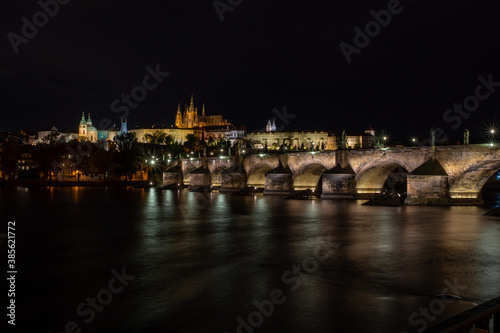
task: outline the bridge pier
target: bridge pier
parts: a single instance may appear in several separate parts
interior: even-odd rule
[[[171,168],[170,168],[163,172],[163,182],[162,186],[177,185],[175,184],[183,185],[183,175],[181,167],[178,165]]]
[[[265,188],[263,194],[266,195],[287,195],[291,193],[293,189],[293,174],[288,166],[287,167],[283,167],[280,161],[280,165],[276,168],[269,171],[265,175]]]
[[[338,164],[337,166],[331,169],[324,172],[322,176],[322,190],[321,199],[335,199],[339,198],[344,199],[353,199],[355,196],[356,181],[355,180],[355,173],[350,166],[343,168]]]
[[[222,181],[221,185],[220,192],[232,192],[237,191],[243,189],[247,187],[246,180],[246,173],[243,167],[237,164],[222,172]]]
[[[407,175],[407,197],[405,201],[405,205],[450,205],[451,201],[449,195],[449,190],[448,175],[444,169],[438,161],[434,159],[430,159]]]
[[[189,185],[188,189],[191,190],[206,186],[210,186],[211,184],[211,176],[210,171],[209,169],[202,166],[192,171],[189,176]]]

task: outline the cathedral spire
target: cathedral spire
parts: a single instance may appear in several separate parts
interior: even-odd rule
[[[177,112],[176,114],[175,123],[176,127],[181,128],[182,126],[183,119],[182,118],[182,114],[180,106],[180,102],[179,101],[178,106]]]
[[[205,105],[203,102],[202,112],[202,116],[205,117]]]
[[[194,107],[194,98],[192,94],[191,97],[190,108],[193,109]]]

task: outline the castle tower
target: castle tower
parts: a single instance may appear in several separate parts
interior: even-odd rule
[[[202,112],[202,116],[205,117],[205,105],[203,102]]]
[[[192,111],[194,111],[194,99],[193,95],[191,95],[191,99],[190,106],[189,110]]]
[[[273,120],[271,128],[272,131],[276,131],[276,127],[275,120]]]
[[[126,119],[122,119],[121,121],[121,125],[120,134],[124,134],[127,133],[128,129],[127,131],[127,121]]]
[[[181,128],[183,127],[183,122],[181,110],[180,105],[180,103],[178,103],[178,107],[176,115],[175,124],[176,127]]]

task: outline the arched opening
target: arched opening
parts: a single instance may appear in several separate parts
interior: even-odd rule
[[[184,185],[189,185],[189,181],[190,175],[191,172],[197,169],[197,167],[193,165],[192,165],[187,169],[186,170],[183,175],[183,179]]]
[[[265,173],[271,170],[272,168],[270,165],[266,164],[260,164],[253,168],[253,169],[250,173],[247,180],[247,186],[251,186],[259,188],[264,188],[265,186]]]
[[[378,164],[374,164],[365,168],[357,177],[356,190],[358,196],[372,197],[377,194],[387,191],[404,194],[406,191],[408,170],[397,162],[392,161],[389,161]]]
[[[500,170],[497,170],[486,182],[481,191],[481,195],[486,205],[493,205],[497,206],[500,205]]]
[[[222,183],[222,172],[227,168],[225,167],[219,167],[212,173],[211,180],[211,185],[214,187],[220,187]]]
[[[322,165],[317,163],[313,163],[301,167],[294,178],[293,185],[293,190],[305,190],[309,189],[315,191],[319,191],[316,193],[320,193],[322,188],[321,179],[322,175],[327,168]]]
[[[401,166],[399,164],[390,174],[385,182],[383,187],[383,191],[387,191],[395,193],[406,194],[407,188],[407,180],[408,170]]]
[[[488,192],[498,192],[498,180],[497,175],[500,169],[500,160],[493,160],[491,161],[482,162],[474,165],[468,169],[455,180],[451,186],[449,191],[451,199],[481,199],[489,201],[494,200],[490,198],[496,194]]]

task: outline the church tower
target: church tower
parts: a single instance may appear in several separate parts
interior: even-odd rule
[[[272,131],[272,126],[270,120],[268,120],[268,122],[266,126],[266,131],[268,132]]]
[[[79,141],[85,141],[87,136],[87,122],[85,119],[84,112],[82,112],[82,116],[79,127]]]

